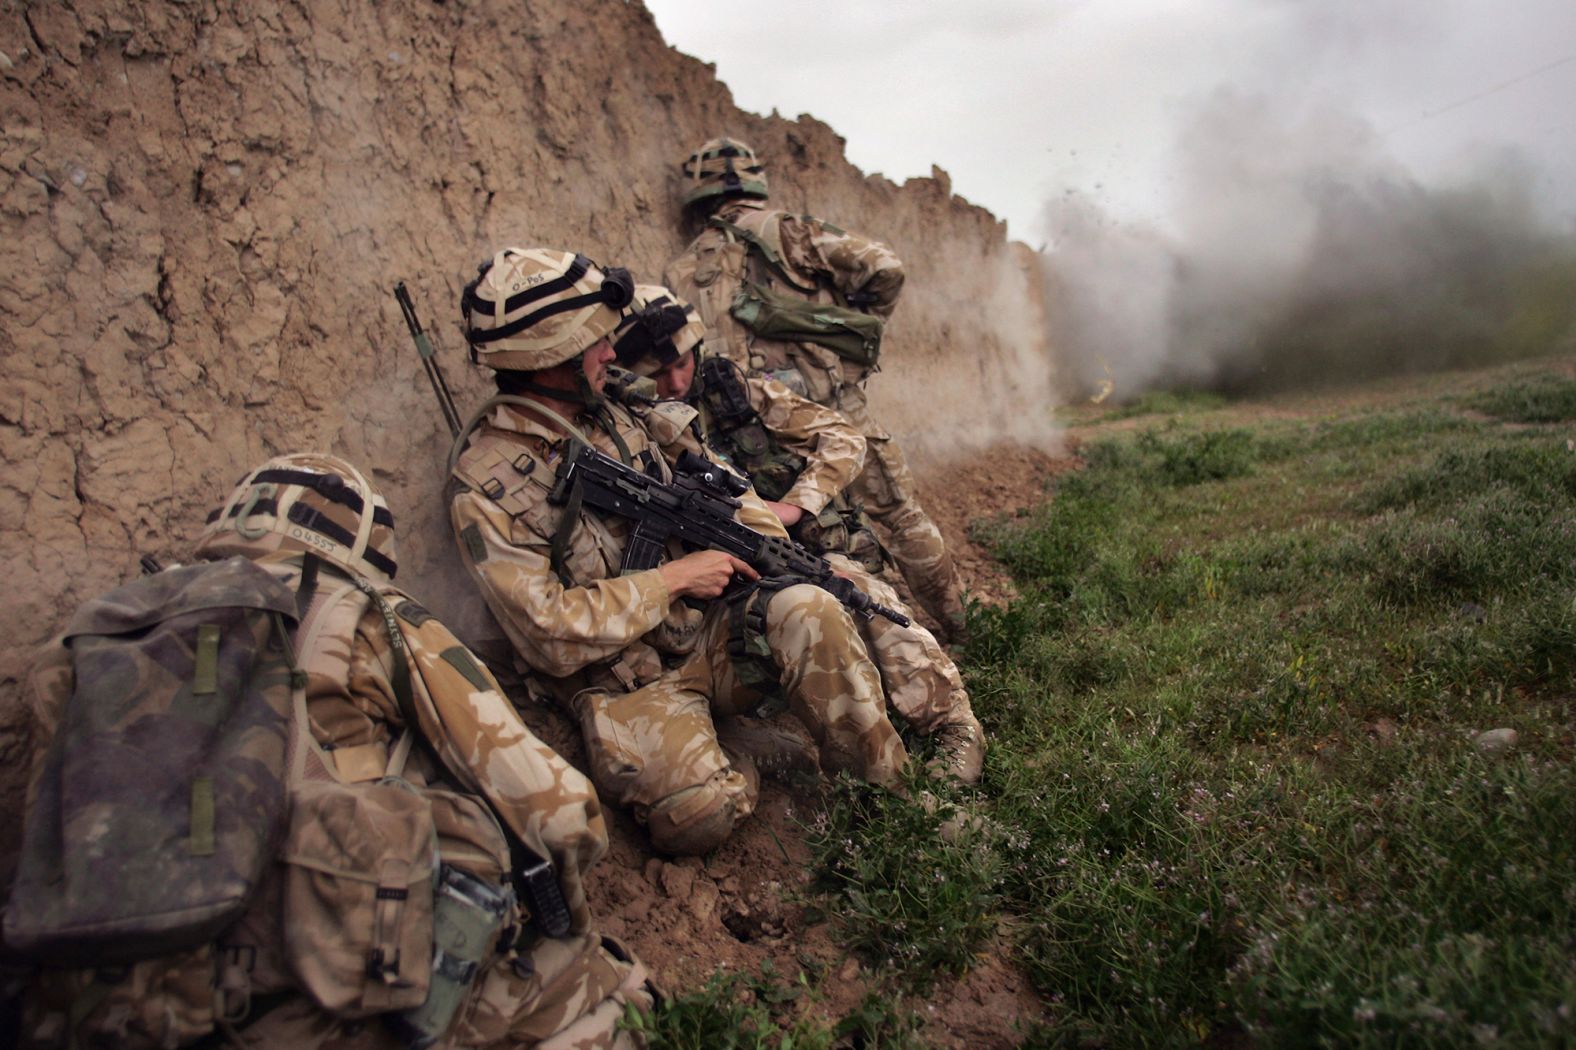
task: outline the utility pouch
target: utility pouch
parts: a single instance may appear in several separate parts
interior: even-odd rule
[[[514,911],[514,895],[509,886],[488,882],[452,865],[440,865],[433,918],[435,936],[431,978],[426,1000],[417,1008],[387,1017],[388,1026],[410,1050],[425,1050],[440,1041],[449,1031],[459,1011],[469,997],[477,976],[494,952],[500,932]]]
[[[810,302],[752,282],[745,282],[735,295],[730,310],[731,315],[760,338],[780,341],[813,343],[830,350],[843,360],[865,368],[874,368],[878,360],[884,323],[879,317],[835,305]]]
[[[305,989],[322,1008],[338,1016],[351,1018],[418,1007],[427,999],[433,956],[433,885],[438,866],[437,845],[431,802],[413,786],[392,776],[376,782],[353,784],[305,782],[295,788],[290,826],[283,851],[284,875],[285,953]]]

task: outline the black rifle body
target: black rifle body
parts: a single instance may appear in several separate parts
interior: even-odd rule
[[[625,574],[655,567],[664,557],[669,540],[676,539],[689,550],[715,549],[732,555],[754,568],[762,577],[818,585],[838,598],[850,611],[864,619],[878,614],[899,625],[910,626],[910,618],[877,602],[844,577],[837,576],[831,564],[788,538],[763,534],[733,519],[741,503],[736,497],[747,489],[747,483],[718,465],[687,451],[679,458],[671,484],[654,478],[578,441],[570,441],[548,500],[559,507],[569,503],[576,487],[582,503],[634,522],[619,568]]]

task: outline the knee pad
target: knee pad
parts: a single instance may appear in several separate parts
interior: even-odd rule
[[[646,814],[646,822],[653,847],[661,852],[677,855],[702,855],[714,849],[727,839],[739,818],[739,808],[736,793],[727,789],[719,777],[705,783],[685,788],[652,804]]]

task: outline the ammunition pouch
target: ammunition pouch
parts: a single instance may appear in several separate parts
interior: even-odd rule
[[[840,494],[816,516],[805,515],[789,531],[790,537],[813,553],[819,555],[842,554],[873,575],[878,575],[883,569],[888,556],[862,509]]]
[[[735,295],[730,310],[731,315],[760,338],[786,342],[812,343],[830,350],[843,360],[865,368],[874,368],[879,358],[884,321],[879,317],[836,305],[811,302],[796,296],[781,293],[757,283],[745,282]]]

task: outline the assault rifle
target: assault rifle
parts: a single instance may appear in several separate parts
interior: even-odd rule
[[[788,538],[765,535],[733,519],[749,484],[723,468],[686,450],[676,463],[673,483],[664,483],[577,440],[570,441],[547,501],[553,505],[575,507],[582,503],[635,522],[621,561],[621,572],[628,573],[657,566],[664,554],[669,539],[677,538],[689,550],[714,549],[733,555],[753,567],[763,578],[816,584],[836,597],[853,613],[866,621],[876,614],[902,626],[910,626],[910,618],[877,602],[844,577],[837,576],[831,564]]]

